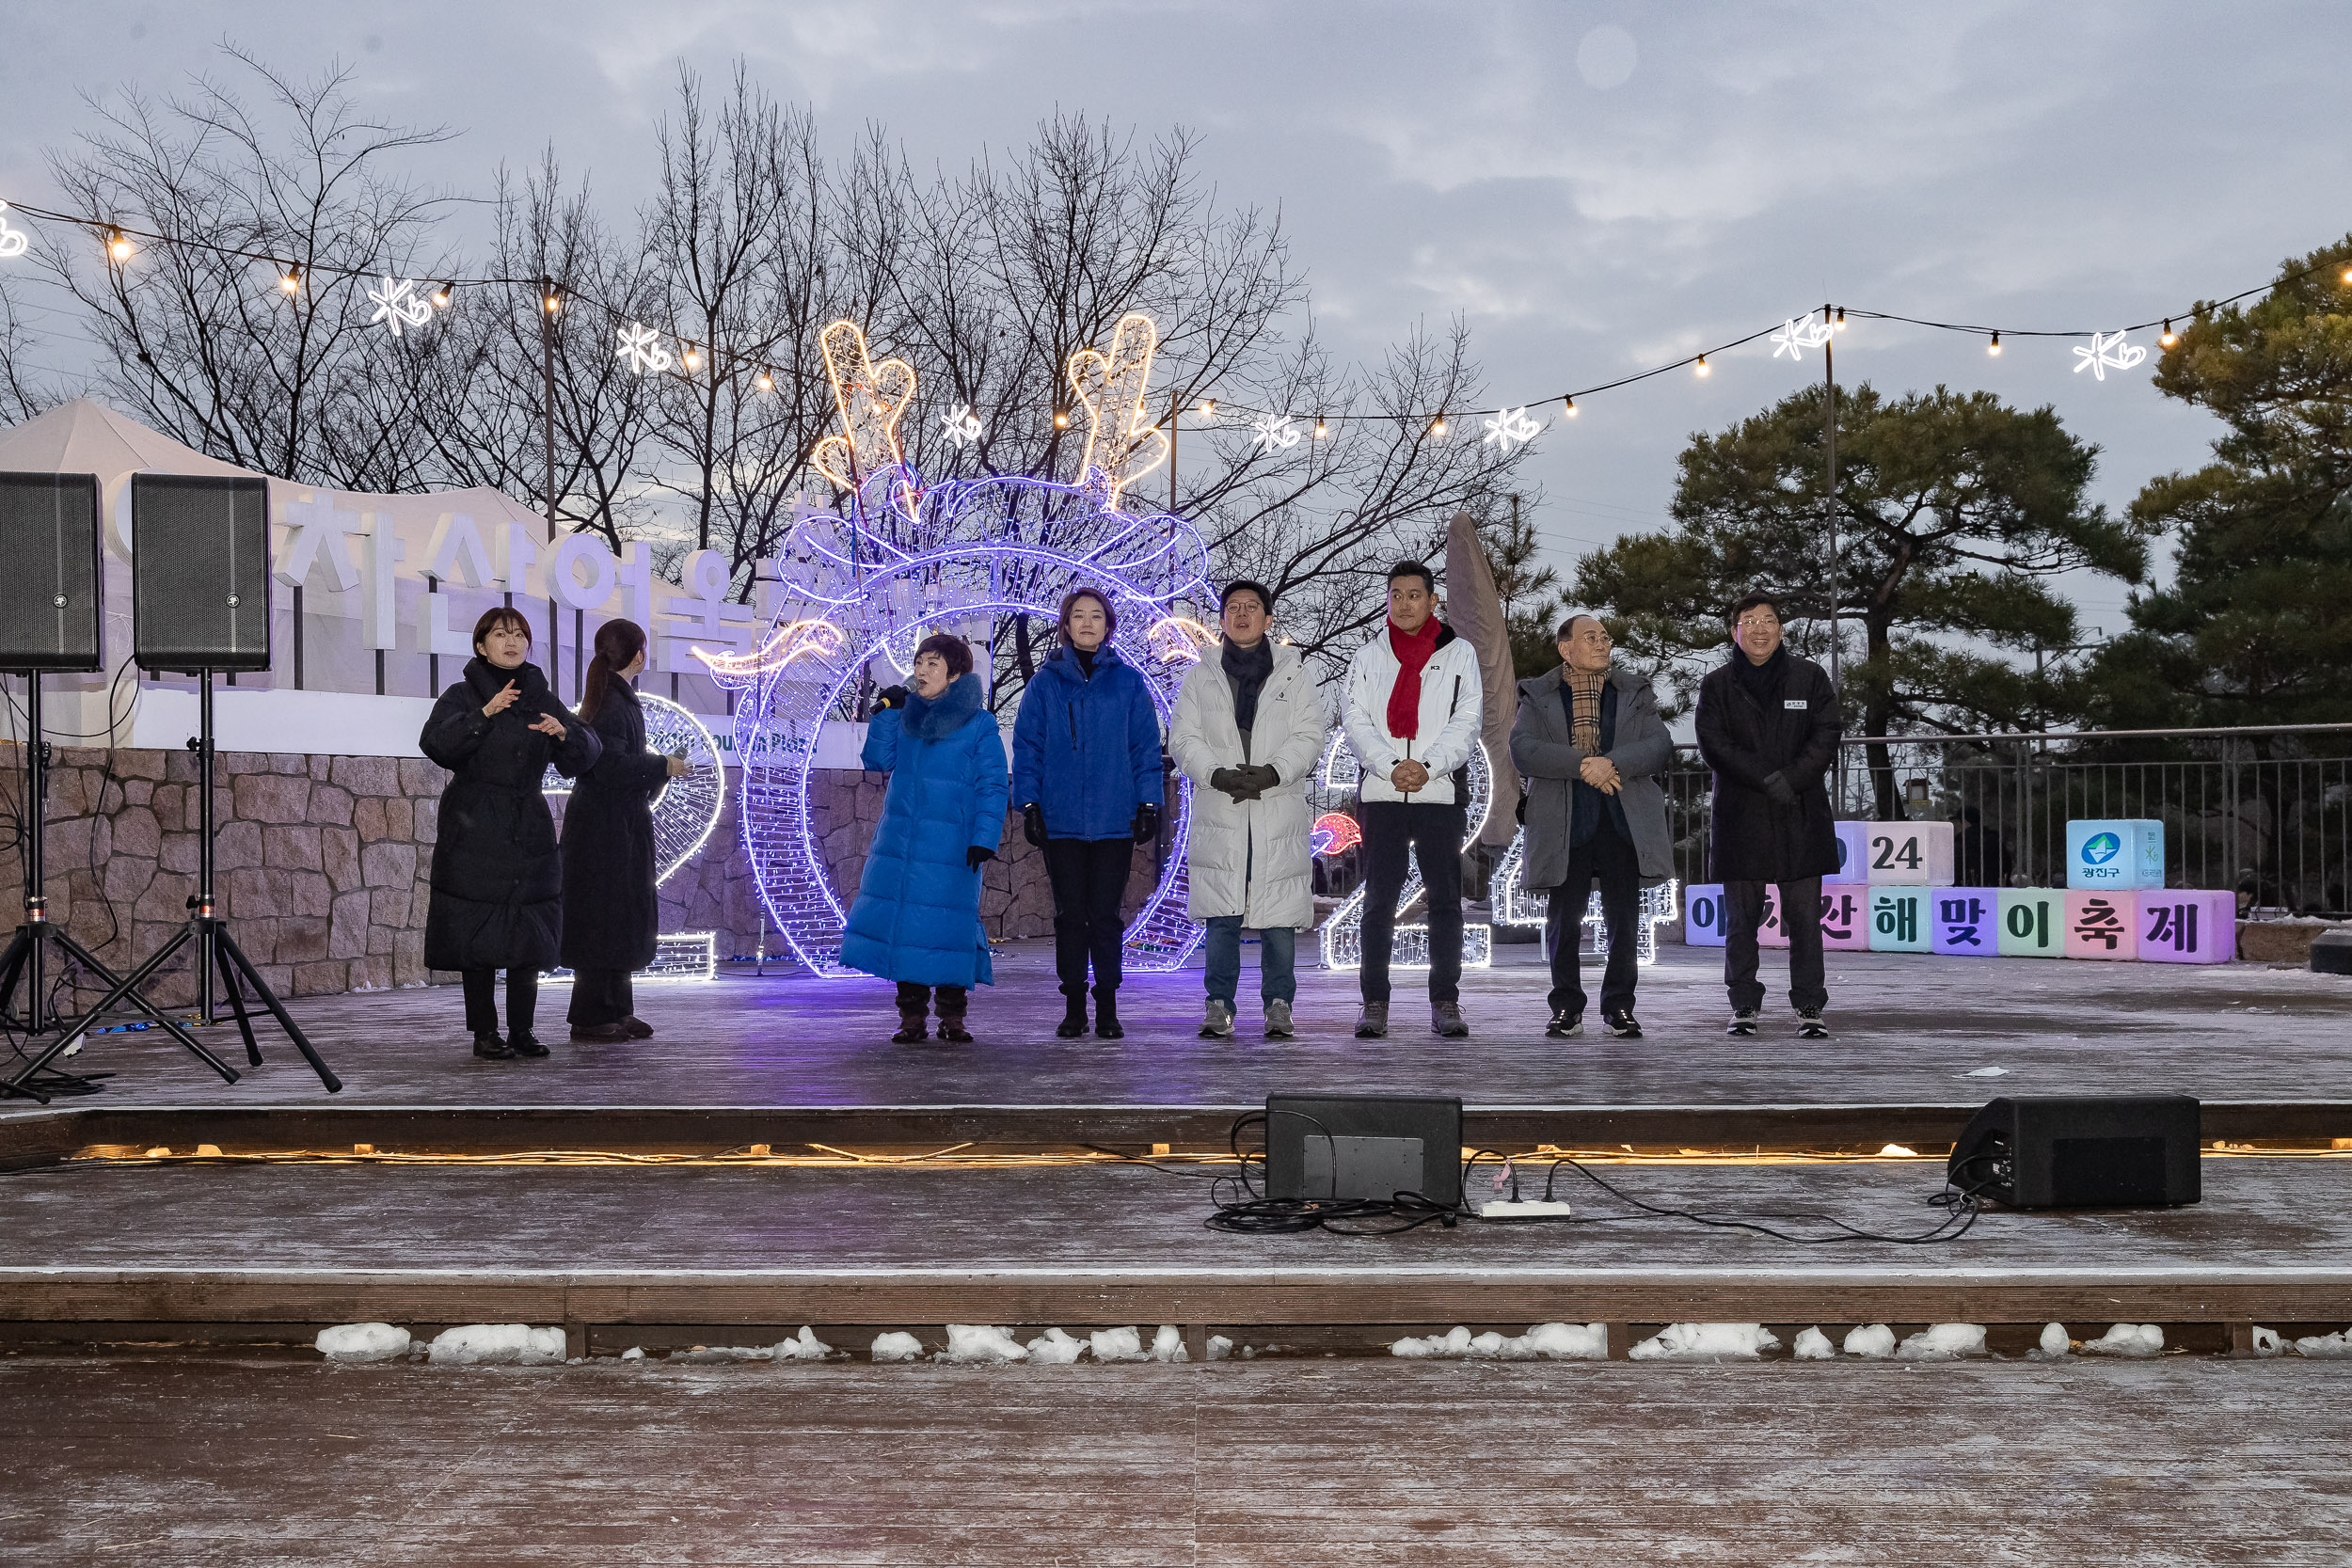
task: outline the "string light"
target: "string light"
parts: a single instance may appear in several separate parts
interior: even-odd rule
[[[755,379],[755,386],[758,390],[764,393],[772,390],[773,384],[771,375],[763,368],[758,373]]]
[[[432,305],[437,309],[445,309],[451,304],[452,285],[445,281],[436,285],[430,297]]]
[[[1564,417],[1570,418],[1576,417],[1578,412],[1573,396],[1566,396],[1563,398],[1564,405]]]
[[[1053,421],[1055,426],[1057,430],[1069,428],[1070,420],[1067,410],[1057,406],[1054,410]]]
[[[278,279],[278,285],[282,293],[292,296],[299,291],[301,284],[301,271],[298,265],[289,264]]]
[[[1431,433],[1437,439],[1444,439],[1447,429],[1444,414],[1440,412],[1433,424]]]
[[[1836,309],[1834,324],[1834,330],[1842,331],[1846,326],[1846,311],[1842,306]]]
[[[1987,350],[1988,355],[1992,356],[1998,356],[2001,351],[2000,336],[1999,331],[1995,330],[1991,333]]]
[[[129,260],[134,253],[134,247],[128,236],[119,228],[110,230],[107,245],[107,253],[112,261],[119,263]]]
[[[2167,348],[2176,345],[2179,337],[2174,330],[2171,320],[2169,318],[2164,321],[2162,332],[2159,339],[2160,345]]]
[[[687,373],[691,374],[698,371],[701,361],[700,354],[696,345],[691,341],[686,343],[682,358],[683,368]]]
[[[558,313],[561,309],[560,292],[550,287],[544,296],[542,302],[543,310],[548,314],[552,315]]]
[[[1694,365],[1694,372],[1697,376],[1706,377],[1711,373],[1711,369],[1705,356],[1701,354],[1696,359]]]
[[[1317,439],[1327,438],[1328,433],[1327,425],[1323,416],[1318,415],[1312,435]]]

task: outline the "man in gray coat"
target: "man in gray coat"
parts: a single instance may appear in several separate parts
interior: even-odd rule
[[[1609,1035],[1630,1039],[1643,1036],[1633,1010],[1638,974],[1636,945],[1641,888],[1672,876],[1672,860],[1664,797],[1655,776],[1672,759],[1672,743],[1648,681],[1612,666],[1613,641],[1597,617],[1580,612],[1558,628],[1561,668],[1518,683],[1519,700],[1509,743],[1514,767],[1527,780],[1521,887],[1549,897],[1544,940],[1552,977],[1549,1037],[1580,1036],[1587,996],[1581,982],[1581,924],[1591,888],[1598,883],[1610,948],[1601,990],[1602,1019]]]

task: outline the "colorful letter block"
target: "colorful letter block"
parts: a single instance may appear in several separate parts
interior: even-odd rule
[[[2058,890],[2034,888],[2021,889],[1998,889],[1999,953],[2006,957],[2061,958],[2066,910],[2064,896]]]
[[[1867,822],[1841,820],[1834,824],[1838,851],[1838,871],[1824,878],[1825,883],[1867,885],[1870,879],[1867,864],[1869,855],[1868,841],[1871,825]]]
[[[1726,912],[1723,886],[1719,884],[1692,884],[1685,889],[1686,945],[1720,947],[1726,942]]]
[[[1930,890],[1931,951],[1939,955],[1981,957],[1996,956],[2000,953],[1999,888],[1935,888]]]
[[[2165,879],[2164,824],[2156,819],[2074,819],[2067,824],[2067,887],[2072,890],[2163,888]]]
[[[1824,881],[1820,908],[1820,924],[1823,946],[1828,949],[1861,950],[1869,948],[1868,888]]]
[[[1929,914],[1930,890],[1923,887],[1872,885],[1868,891],[1868,946],[1871,951],[1902,952],[1930,952],[1931,935]]]
[[[2226,963],[2234,959],[2237,931],[2235,894],[2225,890],[2154,890],[2141,891],[2137,900],[2137,957],[2144,961],[2177,963]]]
[[[1895,885],[1936,886],[1948,884],[1954,876],[1954,833],[1950,822],[1867,822],[1863,877],[1874,887]]]
[[[2069,889],[2065,895],[2064,956],[2070,958],[2113,960],[2137,958],[2137,894],[2128,890]]]

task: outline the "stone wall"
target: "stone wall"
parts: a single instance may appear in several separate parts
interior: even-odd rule
[[[430,863],[446,771],[425,760],[222,752],[215,766],[215,887],[235,939],[280,995],[293,996],[451,980],[421,962]],[[184,751],[57,749],[50,774],[46,880],[50,918],[119,973],[146,958],[183,927],[196,881],[199,814],[194,756]],[[695,859],[660,889],[663,930],[713,930],[722,958],[757,951],[764,919],[737,835],[734,774],[722,821]],[[826,771],[811,783],[818,828],[839,895],[851,898],[886,786],[884,775]],[[994,937],[1050,935],[1051,897],[1040,852],[1025,843],[1012,816],[999,859],[984,870],[982,921]],[[189,964],[178,960],[147,989],[152,1001],[181,1006],[195,995]],[[21,855],[0,853],[0,930],[22,907]],[[12,805],[24,776],[15,746],[0,742],[0,791]],[[1129,908],[1148,894],[1155,871],[1149,853],[1137,854]],[[771,927],[764,945],[771,955],[783,946]]]

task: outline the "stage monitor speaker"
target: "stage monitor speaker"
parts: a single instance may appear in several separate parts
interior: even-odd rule
[[[199,476],[140,472],[133,477],[129,489],[133,561],[134,657],[143,671],[266,671],[271,661],[269,503],[266,481],[259,477]]]
[[[1417,1098],[1354,1095],[1273,1094],[1266,1101],[1266,1193],[1270,1198],[1298,1200],[1389,1199],[1399,1192],[1414,1192],[1438,1204],[1451,1207],[1461,1201],[1461,1101],[1457,1098]]]
[[[0,471],[0,671],[93,672],[103,669],[101,636],[103,588],[100,551],[100,489],[95,475]]]
[[[2201,1201],[2201,1104],[2188,1096],[2009,1097],[1993,1100],[1973,1117],[1953,1149],[1947,1174],[1953,1185],[2015,1209],[2172,1207]]]

